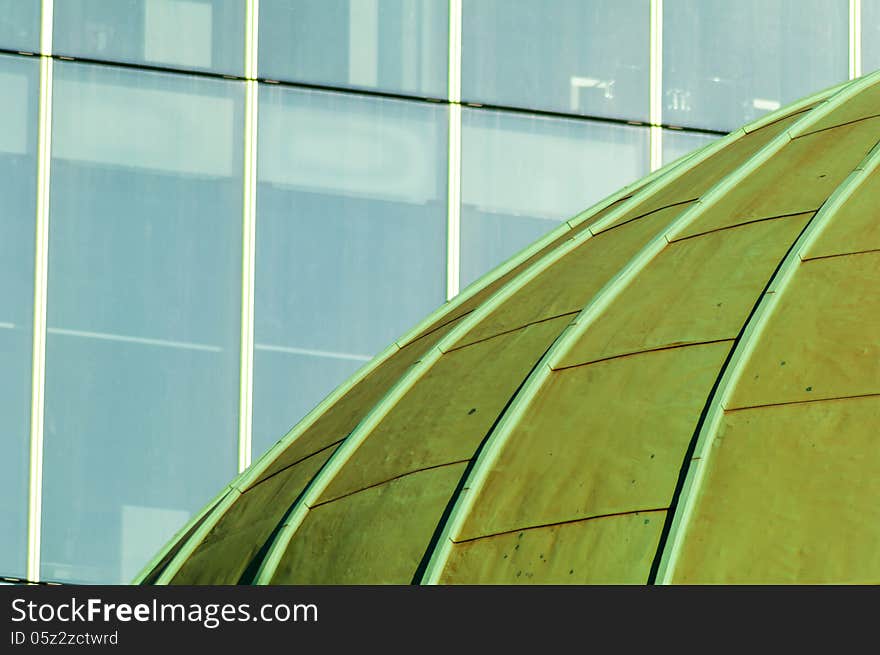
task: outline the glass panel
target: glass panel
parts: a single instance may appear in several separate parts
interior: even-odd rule
[[[742,0],[735,2],[724,0],[665,0],[664,7],[663,123],[667,124],[723,130],[732,130],[772,110],[846,79],[848,75],[848,2],[843,0]]]
[[[53,47],[55,53],[86,58],[218,72],[239,75],[243,74],[245,3],[236,0],[80,0],[66,0],[54,3],[54,20]]]
[[[5,466],[0,479],[0,574],[24,577],[26,560],[32,339],[33,325],[33,278],[38,122],[39,67],[36,57],[0,56],[0,86],[5,97],[0,107],[0,248],[0,393],[0,461]]]
[[[862,59],[862,74],[867,74],[880,68],[880,0],[861,0],[861,8],[862,12],[861,19],[862,37],[861,41]]]
[[[129,581],[163,543],[234,475],[236,469],[239,366],[243,111],[243,86],[236,82],[60,62],[56,64],[54,90],[42,554],[42,575],[49,579],[109,583]]]
[[[259,455],[350,374],[442,303],[445,297],[447,112],[446,106],[268,86],[261,89],[260,108],[255,327],[254,456]]]
[[[522,114],[463,108],[462,116],[461,288],[530,244],[560,223],[648,172],[648,128],[612,125],[581,120],[526,116]]]
[[[41,4],[40,0],[0,0],[0,48],[30,52],[35,52],[39,51]]]
[[[259,75],[264,78],[346,87],[375,89],[436,98],[446,97],[447,83],[448,4],[437,0],[276,0],[260,4],[260,34]]]
[[[662,156],[664,165],[671,162],[704,146],[720,138],[720,136],[695,132],[690,132],[678,130],[663,130],[662,141]]]
[[[541,2],[501,0],[464,0],[462,19],[462,98],[468,101],[507,106],[534,108],[596,116],[648,120],[649,104],[649,3],[641,0],[617,0],[613,2],[598,0],[552,0]]]

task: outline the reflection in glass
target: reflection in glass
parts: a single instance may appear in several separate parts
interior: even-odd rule
[[[880,68],[880,0],[861,0],[861,44],[862,60],[861,65],[863,76]]]
[[[255,330],[254,457],[258,456],[349,375],[445,300],[446,212],[446,108],[439,105],[268,86],[261,89],[259,139]]]
[[[39,87],[39,63],[35,57],[0,56],[0,87],[3,91],[3,102],[0,108],[0,363],[0,462],[4,463],[0,480],[0,575],[24,577],[27,536],[27,509],[33,316],[34,244],[36,205],[37,106]]]
[[[128,0],[124,2],[101,0],[65,0],[54,4],[53,23],[53,48],[55,53],[86,58],[201,70],[240,75],[243,71],[245,3],[227,0]]]
[[[649,3],[638,0],[618,0],[612,2],[573,0],[551,0],[540,2],[501,0],[464,0],[462,11],[462,98],[467,101],[508,106],[542,109],[596,116],[648,121],[649,63]]]
[[[40,26],[41,0],[0,0],[0,48],[30,52],[38,52],[40,43]]]
[[[243,112],[241,83],[59,62],[55,69],[50,230],[42,554],[42,577],[49,579],[110,583],[128,581],[162,544],[236,472],[239,365]]]
[[[557,225],[648,172],[648,128],[612,125],[579,120],[526,116],[520,114],[464,108],[462,115],[461,283],[463,287],[534,241]]]
[[[276,0],[260,4],[260,29],[259,76],[268,79],[305,82],[333,86],[374,89],[435,98],[445,97],[447,88],[448,32],[448,4],[435,0]]]
[[[665,0],[664,9],[663,120],[665,124],[723,130],[732,130],[772,110],[846,79],[848,74],[848,3],[844,1],[806,0]]]
[[[687,132],[679,130],[663,130],[662,143],[662,163],[665,165],[710,143],[722,137],[716,135],[693,132]]]

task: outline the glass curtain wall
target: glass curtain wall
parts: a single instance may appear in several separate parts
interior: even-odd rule
[[[447,262],[457,262],[460,289],[556,226],[651,169],[652,148],[670,162],[782,104],[847,78],[850,47],[859,37],[864,73],[879,65],[880,1],[816,0],[667,0],[653,25],[651,0],[109,0],[55,0],[53,21],[42,21],[40,0],[0,0],[0,357],[0,453],[9,466],[0,483],[0,576],[36,577],[65,582],[124,583],[238,471],[240,449],[249,445],[254,460],[346,378],[448,297]],[[37,271],[38,192],[48,203],[48,263]],[[40,552],[28,554],[29,498],[41,506]],[[32,434],[42,439],[42,483],[28,476]],[[34,335],[35,298],[47,297],[47,331]],[[257,121],[248,126],[246,86],[256,84]],[[48,175],[40,178],[39,134],[49,137]],[[241,399],[253,390],[252,422],[240,429]],[[40,124],[40,94],[50,92],[52,123]],[[256,179],[256,210],[244,195],[245,179]],[[861,6],[861,33],[852,33],[850,8]],[[252,40],[246,19],[248,6],[259,9]],[[460,187],[460,207],[448,205],[450,182]],[[31,402],[44,390],[39,422],[31,416]],[[253,256],[243,237],[255,225]],[[53,52],[39,54],[43,30]],[[53,77],[41,91],[41,64]]]

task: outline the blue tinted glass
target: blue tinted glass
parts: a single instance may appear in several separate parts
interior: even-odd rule
[[[5,96],[0,109],[0,242],[0,363],[0,456],[4,468],[0,481],[0,523],[2,530],[0,541],[0,574],[24,576],[27,535],[27,509],[33,316],[34,244],[36,204],[36,163],[39,79],[39,65],[35,57],[0,56],[0,86]]]
[[[268,79],[308,82],[332,86],[375,89],[429,97],[445,97],[447,88],[448,32],[448,3],[435,0],[264,0],[260,5],[260,30],[259,75]]]
[[[255,328],[254,452],[256,456],[280,437],[324,396],[367,361],[444,301],[446,280],[446,108],[439,105],[273,87],[262,88],[260,102]]]
[[[40,43],[40,27],[41,5],[40,0],[0,0],[0,48],[30,52],[38,52]]]
[[[638,0],[545,0],[538,2],[523,0],[464,0],[462,11],[462,96],[463,100],[506,106],[545,109],[569,113],[647,121],[649,109],[649,3]]]
[[[582,120],[561,119],[464,108],[462,124],[461,283],[463,287],[545,234],[558,225],[606,196],[647,173],[648,165],[648,128],[612,125]]]
[[[49,579],[116,583],[130,580],[157,549],[230,479],[236,470],[239,366],[243,119],[243,96],[241,83],[61,62],[56,65],[54,90],[45,428],[42,576]]]
[[[54,4],[53,48],[55,53],[86,58],[144,64],[242,75],[244,66],[244,40],[245,2],[237,0],[65,0]]]

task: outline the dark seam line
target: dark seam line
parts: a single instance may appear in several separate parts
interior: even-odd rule
[[[811,224],[819,210],[807,222],[781,258],[742,326],[720,369],[710,390],[690,439],[681,465],[669,508],[651,566],[646,584],[655,585],[661,559],[665,550],[672,523],[677,511],[679,502],[701,430],[707,419],[709,410],[716,395],[720,384],[741,342],[746,329],[760,306],[763,298],[771,287],[783,264],[791,253],[801,237]]]
[[[699,237],[718,232],[737,228],[763,222],[774,220],[799,216],[812,213],[814,214],[817,210],[806,210],[797,212],[755,219],[727,226],[716,228],[702,232],[674,239],[668,243],[672,244],[694,238]]]
[[[411,584],[416,585],[421,584],[428,565],[436,549],[444,530],[459,499],[480,456],[498,425],[531,376],[542,362],[549,351],[562,335],[558,335],[535,362],[530,370],[507,401],[484,436],[467,465],[449,499],[428,543],[425,551],[414,573]]]
[[[128,68],[209,78],[216,78],[243,81],[253,79],[267,85],[307,89],[330,92],[338,92],[365,96],[422,102],[440,105],[458,104],[470,108],[562,118],[572,120],[636,127],[658,127],[691,133],[725,136],[730,132],[705,128],[680,127],[661,123],[657,124],[639,120],[563,112],[558,111],[519,107],[462,100],[462,103],[452,103],[446,98],[427,95],[410,94],[373,89],[279,79],[268,77],[249,78],[241,74],[189,69],[145,63],[137,63],[112,60],[105,60],[59,53],[53,53],[47,57],[57,60],[124,68]],[[0,48],[0,54],[43,57],[43,55],[26,51]]]
[[[572,311],[530,322],[520,326],[506,330],[478,340],[470,342],[460,346],[456,346],[444,352],[444,354],[450,353],[505,335],[536,325],[568,316],[572,316],[578,314],[582,310],[574,310]]]
[[[606,217],[616,206],[631,200],[638,193],[651,184],[636,187],[631,193],[612,202],[603,208],[583,217],[584,218],[574,225],[570,223],[581,216],[583,212],[574,215],[563,222],[570,227],[569,231],[560,235],[559,239],[563,239],[563,241],[557,245],[562,245],[566,241],[574,238],[604,217],[599,215],[605,212]]]
[[[32,57],[37,57],[41,56],[38,53],[26,50],[19,50],[8,48],[0,48],[0,54],[5,55],[19,56]],[[37,585],[37,582],[33,583]]]
[[[838,253],[827,255],[821,255],[812,257],[804,258],[801,261],[805,263],[807,262],[832,258],[842,257],[854,255],[871,254],[880,252],[880,249],[869,249],[867,250],[857,251],[842,253]]]
[[[846,122],[812,131],[806,133],[795,137],[792,141],[806,137],[811,135],[838,128],[879,117],[880,117],[880,114],[875,114],[873,115],[867,116],[860,118],[851,120]]]
[[[824,101],[820,101],[814,105],[786,115],[776,119],[773,121],[759,127],[753,130],[747,131],[745,133],[746,135],[753,134],[789,118],[811,111]]]
[[[847,396],[821,398],[790,401],[757,405],[728,408],[724,410],[725,413],[757,409],[777,407],[793,405],[856,399],[880,397],[880,392],[876,393],[872,393]]]
[[[199,528],[206,520],[228,496],[233,491],[230,489],[216,502],[210,508],[199,520],[195,522],[185,534],[179,538],[175,544],[151,570],[145,575],[140,584],[143,585],[153,585],[163,573],[182,549],[193,537]]]
[[[294,462],[283,467],[264,478],[260,478],[245,490],[239,492],[243,495],[249,491],[279,474],[324,451],[340,444],[344,441],[344,439],[340,439],[314,452],[299,459]]]
[[[554,371],[562,371],[570,369],[583,367],[603,362],[645,354],[695,346],[708,345],[735,341],[735,338],[726,338],[699,342],[692,342],[666,345],[653,348],[614,355],[581,363],[551,368]]]
[[[301,500],[309,489],[311,485],[324,470],[333,459],[332,454],[319,468],[285,511],[280,520],[273,529],[260,548],[252,558],[240,576],[236,584],[241,585],[248,585],[253,584],[259,570],[268,553],[271,546]],[[330,445],[305,458],[301,461],[334,446],[338,446],[350,436],[351,431],[345,438]]]
[[[660,508],[640,509],[583,517],[581,518],[516,528],[495,533],[470,538],[452,542],[456,544],[463,544],[485,539],[488,539],[518,532],[522,532],[572,524],[585,522],[593,520],[638,514],[643,513],[655,513],[669,510],[665,507]]]
[[[256,81],[270,86],[321,91],[331,93],[339,93],[350,94],[367,97],[373,97],[427,103],[438,105],[445,105],[452,104],[447,99],[430,96],[425,96],[373,89],[342,86],[309,82],[296,81],[263,77],[258,77]]]
[[[463,459],[425,467],[409,471],[349,492],[309,506],[309,509],[314,509],[322,506],[351,496],[364,491],[375,488],[405,477],[415,474],[464,463],[470,461],[469,459]]]
[[[260,568],[268,553],[271,546],[291,516],[301,500],[314,482],[322,473],[333,459],[332,454],[319,468],[285,511],[278,522],[255,555],[251,559],[239,578],[236,584],[241,585],[249,585],[253,583]],[[328,446],[322,450],[341,443],[348,439],[354,430],[351,431],[344,439]]]
[[[594,236],[600,235],[628,224],[634,221],[639,220],[666,209],[695,202],[699,200],[699,197],[697,197],[663,206],[629,219],[621,223],[616,223],[597,232],[593,232],[590,228],[590,233]]]
[[[398,346],[400,350],[411,345],[432,334],[438,330],[449,325],[454,322],[473,312],[475,310],[471,309],[429,330],[410,340],[403,343],[402,346],[398,341]]]
[[[652,123],[642,120],[590,115],[543,109],[519,107],[475,100],[462,97],[461,106],[470,108],[490,110],[513,113],[525,113],[534,115],[576,120],[587,120],[593,122],[609,123],[637,127],[659,127],[678,132],[688,132],[719,136],[727,136],[730,131],[718,130],[707,128],[687,127],[664,123]],[[445,98],[442,102],[448,102]]]
[[[113,68],[142,70],[151,72],[168,73],[204,78],[221,79],[237,81],[244,81],[249,78],[239,74],[200,70],[192,70],[168,66],[145,63],[136,63],[120,61],[104,60],[78,56],[68,55],[61,53],[54,53],[48,56],[54,60],[80,64],[105,66]],[[44,57],[39,54],[35,56]]]
[[[31,580],[26,578],[15,576],[0,575],[0,582],[16,585],[27,585],[50,586],[76,586],[75,583],[60,582],[43,580]]]

